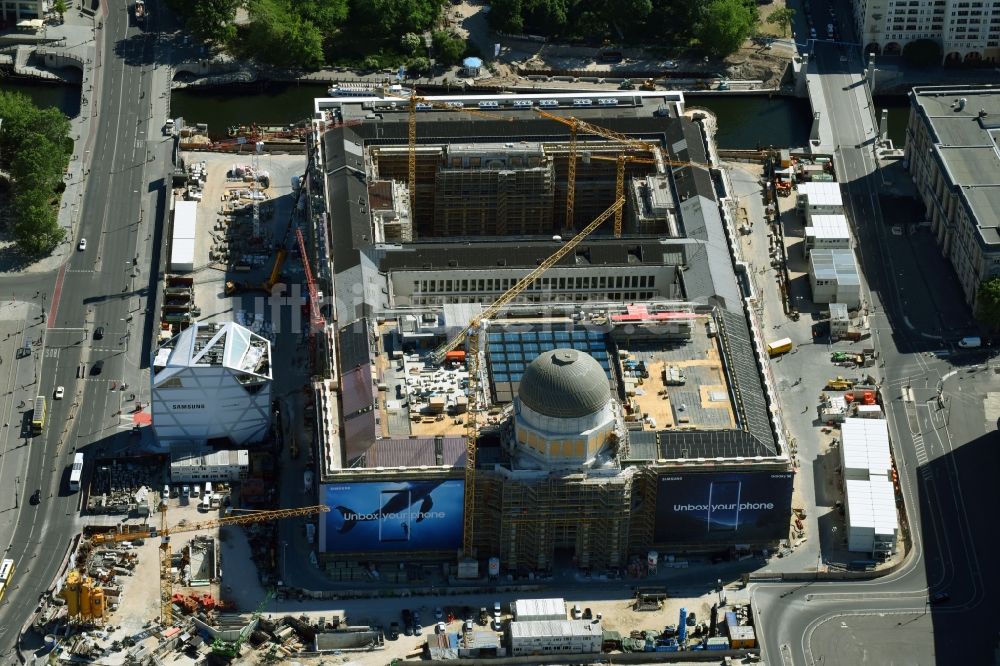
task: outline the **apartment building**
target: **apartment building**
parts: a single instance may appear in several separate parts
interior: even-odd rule
[[[941,251],[954,267],[968,303],[975,308],[978,289],[983,281],[1000,276],[1000,160],[994,140],[1000,132],[1000,92],[985,85],[964,88],[942,87],[914,88],[910,95],[911,105],[905,152],[910,171],[926,209],[926,216]]]
[[[43,19],[48,5],[47,0],[0,0],[0,20],[8,27],[12,27],[21,21],[28,20]]]
[[[994,62],[1000,54],[1000,2],[992,0],[853,0],[855,26],[867,53],[898,55],[908,43],[922,39],[930,39],[941,44],[945,64]]]

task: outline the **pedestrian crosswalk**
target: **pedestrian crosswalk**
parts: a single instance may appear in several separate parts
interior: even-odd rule
[[[918,432],[912,437],[917,460],[918,466],[922,467],[926,466],[928,460],[922,434]]]

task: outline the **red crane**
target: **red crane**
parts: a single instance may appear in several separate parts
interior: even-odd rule
[[[314,338],[318,330],[321,330],[325,324],[323,317],[320,311],[318,299],[319,299],[318,291],[312,274],[305,245],[304,237],[300,228],[296,226],[295,230],[306,279],[309,296],[310,320],[310,337]]]

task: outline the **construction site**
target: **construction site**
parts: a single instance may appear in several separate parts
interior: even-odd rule
[[[702,116],[685,112],[683,94],[659,91],[421,97],[386,93],[316,100],[317,150],[325,178],[310,177],[310,192],[323,191],[335,305],[329,374],[314,383],[320,502],[335,508],[319,521],[319,561],[333,580],[360,581],[373,574],[354,569],[360,559],[382,579],[402,583],[422,581],[421,562],[444,562],[449,578],[464,579],[547,573],[562,567],[646,576],[660,553],[717,552],[731,557],[787,539],[791,520],[792,468],[759,329],[749,307],[752,284],[732,250],[737,209]]]

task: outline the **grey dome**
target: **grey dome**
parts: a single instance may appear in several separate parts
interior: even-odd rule
[[[523,404],[535,412],[547,416],[563,418],[576,418],[590,415],[604,407],[611,398],[609,381],[603,369],[595,359],[587,354],[573,349],[555,349],[541,354],[528,365],[521,379],[517,395]]]

